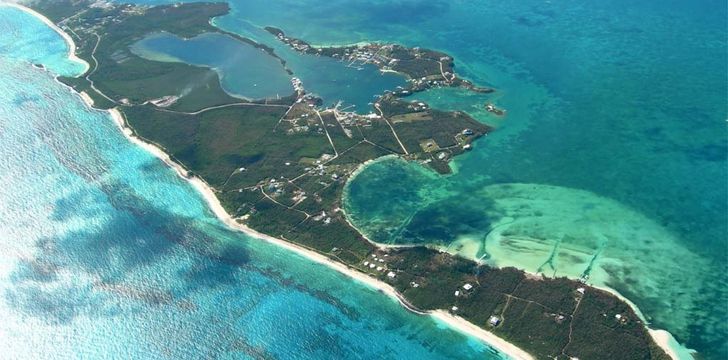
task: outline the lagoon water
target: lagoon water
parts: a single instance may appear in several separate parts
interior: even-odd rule
[[[441,109],[462,109],[498,129],[475,144],[475,149],[453,163],[457,173],[443,178],[418,165],[397,160],[377,162],[366,169],[348,186],[346,206],[353,222],[376,241],[387,243],[433,243],[497,265],[508,265],[559,276],[588,277],[592,283],[612,287],[635,303],[654,327],[669,330],[680,342],[713,360],[728,357],[726,298],[728,175],[726,48],[727,6],[724,1],[654,0],[641,1],[611,0],[588,2],[571,0],[475,1],[283,1],[231,0],[232,14],[213,20],[216,25],[274,47],[309,90],[322,94],[327,104],[345,96],[363,113],[369,98],[389,82],[343,89],[316,57],[296,55],[260,28],[270,25],[315,44],[344,44],[362,41],[388,41],[443,50],[456,57],[456,71],[480,85],[497,87],[498,92],[484,96],[444,88],[416,96]],[[494,118],[481,109],[486,100],[508,109],[505,118]],[[342,72],[352,77],[367,72],[349,68]],[[164,0],[138,0],[142,3],[172,3]],[[31,57],[39,50],[25,49]],[[462,349],[451,344],[446,349]]]
[[[150,60],[180,62],[213,68],[219,73],[221,85],[228,93],[250,99],[274,98],[280,96],[288,96],[293,92],[291,85],[291,76],[287,74],[284,67],[278,60],[252,45],[239,41],[228,35],[216,34],[203,34],[190,39],[183,39],[168,33],[150,34],[132,46],[131,51],[137,55]]]
[[[287,74],[281,62],[260,49],[226,35],[213,33],[199,35],[190,39],[183,39],[168,33],[151,34],[134,44],[131,48],[132,52],[146,59],[161,61],[181,62],[213,68],[219,73],[222,85],[226,92],[250,99],[275,98],[279,96],[288,96],[293,92],[291,84],[291,76]]]
[[[456,57],[456,71],[481,85],[492,85],[499,91],[484,98],[446,89],[417,95],[437,108],[464,109],[482,121],[496,126],[498,130],[476,143],[475,150],[455,161],[456,175],[438,177],[415,164],[392,160],[373,164],[349,184],[346,206],[353,221],[376,240],[386,243],[435,243],[494,264],[577,278],[587,275],[592,283],[612,287],[636,303],[654,327],[668,329],[683,344],[715,359],[728,357],[727,295],[728,211],[728,155],[726,51],[727,3],[715,0],[625,1],[528,0],[515,2],[491,1],[333,1],[322,2],[285,0],[272,3],[243,0],[232,0],[233,14],[214,20],[218,26],[247,36],[256,35],[255,29],[270,24],[315,44],[344,44],[362,41],[390,41],[446,51]],[[508,110],[506,118],[495,118],[481,110],[484,101],[491,101]]]
[[[138,55],[151,60],[181,62],[214,68],[220,74],[222,87],[229,93],[249,99],[273,98],[290,95],[293,91],[290,80],[292,75],[287,74],[282,64],[275,58],[258,48],[225,35],[211,33],[200,35],[191,39],[182,39],[169,33],[158,33],[149,35],[133,45],[131,50]],[[366,113],[372,110],[370,105],[374,95],[382,94],[386,90],[405,85],[404,77],[391,73],[382,73],[373,65],[350,64],[333,59],[301,54],[294,51],[263,29],[252,27],[245,35],[269,46],[286,61],[286,67],[293,71],[296,77],[302,80],[306,90],[321,97],[327,106],[342,100],[342,108]]]
[[[126,140],[106,113],[88,109],[79,97],[53,79],[54,75],[74,75],[83,67],[66,59],[67,48],[59,36],[36,19],[17,10],[0,6],[0,147],[0,333],[0,357],[16,359],[120,358],[169,359],[227,358],[341,359],[400,358],[504,358],[480,342],[454,331],[428,317],[412,315],[393,300],[320,265],[269,244],[229,230],[210,212],[200,195],[159,160]],[[32,67],[30,63],[44,64],[49,72]]]
[[[512,266],[553,275],[578,278],[588,274],[590,283],[612,287],[635,302],[655,328],[669,329],[680,342],[714,360],[728,356],[726,313],[727,221],[728,192],[726,110],[726,3],[715,1],[611,1],[589,2],[564,1],[474,2],[435,2],[414,12],[432,20],[425,28],[415,26],[418,16],[387,18],[394,24],[367,36],[390,36],[394,40],[446,50],[455,55],[459,71],[481,84],[488,83],[501,90],[488,99],[509,110],[506,117],[498,120],[481,112],[482,98],[468,105],[470,99],[450,93],[421,94],[420,98],[440,108],[464,108],[499,129],[476,144],[474,151],[455,161],[457,174],[440,178],[414,164],[393,160],[372,165],[350,184],[346,207],[355,224],[377,241],[388,243],[434,243],[499,266]],[[383,4],[365,16],[389,12]],[[406,1],[388,8],[415,6]],[[405,30],[410,25],[423,34]]]
[[[214,19],[213,24],[229,31],[234,32],[272,48],[278,56],[285,59],[287,67],[292,70],[295,76],[301,79],[307,92],[313,93],[322,98],[324,105],[329,106],[341,101],[341,108],[364,114],[374,111],[371,105],[375,95],[380,95],[386,90],[390,90],[406,85],[406,77],[393,73],[382,73],[372,64],[351,63],[338,60],[332,58],[301,54],[295,51],[268,32],[261,26],[251,23],[248,11],[255,11],[272,12],[281,11],[274,5],[269,9],[248,8],[240,4],[231,2],[232,10],[230,15]],[[292,34],[293,37],[301,34]]]

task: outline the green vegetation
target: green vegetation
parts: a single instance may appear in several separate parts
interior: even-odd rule
[[[415,47],[410,48],[395,44],[385,44],[375,43],[338,47],[314,47],[303,40],[286,36],[284,30],[269,26],[264,29],[297,51],[308,54],[331,57],[343,60],[352,64],[373,64],[383,70],[399,72],[409,78],[409,86],[405,89],[397,90],[394,94],[398,96],[407,96],[419,91],[438,86],[461,87],[477,92],[487,93],[495,90],[474,86],[471,82],[457,77],[454,71],[454,63],[453,58],[442,52]]]
[[[515,269],[497,269],[424,247],[382,250],[363,238],[347,221],[339,205],[346,180],[363,162],[392,154],[425,163],[442,174],[450,171],[448,160],[472,147],[472,142],[491,130],[463,113],[432,110],[427,104],[403,100],[404,91],[418,91],[431,86],[462,86],[485,92],[454,76],[452,58],[440,52],[392,45],[315,49],[304,42],[285,38],[283,32],[272,27],[267,29],[300,50],[332,56],[354,56],[408,74],[411,78],[409,90],[385,93],[375,104],[376,114],[366,116],[318,107],[320,100],[300,91],[274,102],[247,102],[224,93],[215,72],[207,68],[141,59],[129,51],[129,46],[151,32],[166,31],[186,38],[206,32],[222,32],[210,25],[209,18],[227,13],[226,3],[203,3],[153,7],[117,5],[90,8],[88,1],[39,2],[33,6],[73,35],[79,47],[78,55],[92,65],[84,77],[60,79],[79,91],[87,92],[98,108],[119,108],[136,135],[163,148],[172,158],[211,185],[226,210],[240,223],[331,257],[351,267],[392,284],[414,310],[450,309],[453,313],[495,333],[540,358],[625,359],[664,359],[664,353],[653,343],[644,326],[628,305],[609,293],[570,280],[536,278]],[[498,326],[489,325],[494,315]],[[240,41],[252,42],[233,34]],[[261,46],[273,56],[272,50]]]
[[[528,275],[514,268],[495,269],[430,249],[416,247],[377,253],[378,258],[385,261],[374,263],[385,266],[396,275],[393,279],[381,272],[372,271],[375,275],[395,286],[412,305],[420,309],[449,309],[453,312],[525,349],[539,358],[568,359],[573,356],[582,359],[669,359],[660,349],[656,347],[642,323],[630,307],[610,293],[564,278],[551,279]],[[496,316],[500,321],[497,326],[490,325],[491,316]],[[363,266],[364,271],[371,270]]]
[[[221,32],[264,49],[274,56],[270,49],[234,34],[220,31],[209,23],[210,18],[226,14],[230,7],[225,3],[198,3],[175,7],[149,7],[129,5],[109,5],[102,7],[89,7],[86,1],[39,2],[33,7],[47,15],[63,29],[68,29],[77,45],[77,54],[88,62],[92,68],[81,78],[60,78],[64,82],[80,91],[85,91],[100,108],[142,104],[147,101],[168,96],[179,96],[179,100],[170,105],[168,109],[180,111],[193,111],[212,106],[244,102],[229,95],[219,86],[219,78],[215,70],[179,63],[171,63],[146,60],[135,55],[130,50],[130,46],[148,34],[163,31],[189,38],[208,32]]]

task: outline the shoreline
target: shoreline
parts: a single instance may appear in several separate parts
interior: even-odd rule
[[[106,110],[123,135],[132,143],[140,147],[161,160],[170,167],[184,180],[191,184],[202,196],[215,216],[233,230],[238,231],[255,238],[266,241],[334,270],[386,295],[391,299],[396,301],[407,310],[413,312],[408,304],[392,286],[380,281],[320,254],[284,240],[261,233],[236,222],[224,209],[210,186],[197,176],[189,176],[188,171],[179,164],[173,161],[169,155],[156,145],[144,141],[135,135],[132,129],[127,126],[123,114],[116,108]],[[468,336],[474,337],[482,341],[487,345],[514,359],[521,360],[534,360],[532,356],[520,348],[473,324],[462,318],[450,314],[442,310],[423,312],[415,312],[421,315],[428,315],[446,324],[452,329]],[[46,17],[32,9],[19,4],[1,2],[0,6],[5,5],[15,8],[30,14],[40,20],[59,34],[65,40],[69,47],[68,56],[69,60],[83,64],[84,68],[82,74],[87,72],[90,66],[87,62],[77,57],[75,53],[76,47],[75,43],[71,37]],[[90,109],[98,111],[94,106],[93,99],[84,92],[80,92],[63,84],[71,91],[77,94]]]
[[[675,342],[679,345],[675,339],[672,334],[665,330],[651,329],[648,326],[648,331],[654,342],[671,358],[676,360],[681,359],[679,352],[675,349],[671,343]],[[689,352],[693,350],[688,349]]]
[[[311,261],[325,266],[357,281],[364,285],[380,292],[395,300],[405,309],[418,315],[429,316],[446,324],[452,329],[480,340],[489,346],[510,357],[517,360],[531,360],[536,359],[525,351],[461,317],[451,314],[445,310],[419,311],[412,309],[410,305],[395,288],[390,285],[351,268],[344,264],[331,259],[321,254],[290,242],[257,231],[245,225],[238,223],[225,211],[211,187],[197,176],[189,176],[188,171],[176,162],[165,152],[155,145],[144,141],[135,135],[132,129],[127,126],[123,114],[116,108],[106,110],[123,135],[131,142],[141,147],[162,161],[176,172],[178,176],[192,185],[203,198],[215,216],[233,230],[278,246],[304,257]],[[648,332],[657,345],[669,356],[675,360],[681,359],[676,350],[672,347],[671,342],[676,341],[669,331],[658,329],[653,329],[646,326]],[[590,285],[595,288],[609,292],[628,304],[643,322],[647,323],[642,313],[635,304],[612,288]],[[362,234],[365,239],[381,249],[413,246],[415,245],[383,245],[372,241]],[[98,110],[93,107],[93,100],[83,91],[79,95],[90,109]],[[353,174],[363,169],[367,165],[382,160],[388,156],[367,161],[355,170]],[[344,212],[345,218],[348,224],[359,231],[350,221]],[[541,275],[528,272],[524,270],[525,273],[539,276]]]
[[[48,18],[34,10],[18,3],[0,1],[0,6],[6,6],[17,9],[37,18],[61,36],[67,44],[68,48],[67,56],[72,61],[83,65],[84,67],[83,71],[78,76],[85,74],[90,68],[90,64],[77,56],[76,55],[76,45],[71,37]]]
[[[681,352],[694,353],[697,351],[688,348],[679,343],[669,331],[662,329],[655,329],[648,326],[649,324],[644,315],[637,305],[617,291],[617,290],[607,286],[594,284],[585,284],[596,289],[608,292],[626,303],[635,313],[644,324],[650,336],[653,340],[668,356],[674,360],[681,360],[686,359],[687,353],[681,356]],[[372,240],[365,235],[361,230],[352,223],[345,210],[342,206],[341,209],[347,223],[358,232],[360,233],[363,238],[373,245],[382,249],[393,248],[404,248],[418,246],[413,244],[382,244]],[[351,181],[370,165],[377,162],[399,157],[396,155],[387,155],[382,157],[364,162],[351,173],[347,182]],[[526,274],[540,277],[544,275],[519,269]],[[447,252],[446,247],[440,246],[430,246],[434,249]],[[436,310],[433,312],[442,312],[453,317],[456,317],[442,310]],[[464,319],[460,318],[468,324],[478,327]],[[347,194],[346,189],[341,197],[346,197]],[[480,263],[482,262],[477,259],[469,259]],[[342,198],[342,205],[345,200],[346,199]],[[692,356],[687,358],[692,360]],[[457,254],[450,253],[452,256]]]
[[[189,171],[173,160],[168,154],[155,144],[149,143],[139,138],[127,124],[123,115],[117,108],[102,110],[94,108],[94,100],[84,92],[79,92],[67,85],[61,83],[82,99],[89,109],[96,111],[106,111],[124,136],[132,143],[139,146],[161,160],[170,167],[184,180],[191,184],[201,195],[217,218],[233,230],[278,246],[334,270],[386,295],[396,301],[408,311],[421,315],[427,315],[444,323],[453,330],[478,339],[493,348],[513,359],[534,360],[533,356],[515,345],[457,315],[450,314],[445,310],[415,311],[396,289],[390,285],[349,267],[342,263],[331,259],[321,254],[298,245],[257,231],[237,222],[225,211],[211,186],[198,176],[189,176]],[[84,69],[77,77],[86,73],[90,68],[90,64],[76,55],[76,44],[70,36],[44,15],[19,3],[0,1],[0,6],[8,6],[25,12],[37,18],[60,35],[68,46],[68,59],[83,65]],[[680,356],[670,343],[678,341],[667,330],[653,329],[645,326],[653,340],[672,359],[679,360]],[[627,303],[643,319],[642,313],[634,304],[616,291],[608,287],[592,286],[611,293]],[[366,161],[358,166],[347,181],[351,180],[373,162],[384,160],[391,156],[386,156]],[[351,223],[344,213],[347,223],[375,246],[383,249],[402,246],[395,245],[389,246],[376,243],[366,237]],[[370,42],[360,42],[353,45],[370,44]]]
[[[380,292],[395,300],[407,310],[422,315],[430,316],[448,325],[451,329],[481,340],[486,344],[513,359],[524,360],[532,360],[535,358],[518,347],[475,325],[460,317],[452,315],[443,310],[420,312],[413,311],[408,304],[392,286],[351,268],[344,264],[333,260],[323,255],[290,242],[261,233],[235,221],[223,208],[211,187],[201,179],[195,176],[188,176],[188,171],[172,160],[168,154],[158,147],[142,140],[135,135],[132,129],[127,126],[123,115],[115,108],[108,111],[114,122],[127,139],[131,142],[143,148],[169,166],[182,178],[190,183],[202,196],[215,216],[233,230],[238,231],[250,236],[273,244],[302,256],[314,262],[325,266],[351,278],[370,288]],[[93,109],[93,104],[86,101],[91,99],[84,93],[79,93],[79,95],[89,107]]]

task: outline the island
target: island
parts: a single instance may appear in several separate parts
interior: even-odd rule
[[[399,72],[408,78],[408,86],[380,94],[367,115],[343,111],[339,106],[321,107],[321,100],[306,91],[305,86],[293,73],[290,96],[256,100],[241,99],[225,92],[215,69],[178,62],[152,61],[135,55],[129,47],[150,33],[165,32],[186,38],[208,33],[226,34],[285,62],[272,48],[213,26],[210,19],[229,13],[227,3],[198,3],[146,6],[87,0],[34,1],[30,6],[57,25],[76,43],[75,54],[90,65],[80,77],[58,77],[60,81],[77,91],[93,107],[114,112],[133,137],[163,150],[184,177],[201,182],[210,189],[234,223],[332,261],[353,274],[385,284],[408,310],[424,314],[442,314],[453,319],[463,319],[525,351],[516,357],[547,359],[670,359],[649,334],[648,328],[628,303],[610,292],[567,278],[548,278],[511,268],[496,268],[424,246],[385,247],[369,241],[349,223],[341,207],[341,196],[347,180],[367,162],[389,155],[419,162],[444,175],[451,171],[449,161],[479,143],[492,129],[460,111],[439,111],[422,102],[406,100],[410,94],[436,86],[456,86],[483,93],[495,90],[478,87],[456,75],[454,58],[441,52],[386,43],[317,48],[301,40],[287,37],[282,30],[270,27],[266,30],[302,53],[374,64],[384,71]]]

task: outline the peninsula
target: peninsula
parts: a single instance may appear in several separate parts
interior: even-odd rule
[[[315,47],[300,39],[286,36],[283,30],[269,26],[264,28],[278,39],[300,53],[318,56],[325,56],[342,60],[351,65],[373,64],[383,71],[397,72],[406,76],[409,80],[409,86],[391,93],[398,96],[406,96],[438,86],[461,87],[478,93],[492,93],[494,89],[476,86],[466,79],[458,77],[454,70],[454,59],[447,54],[437,51],[415,47],[409,48],[396,44],[387,44],[371,43],[338,47]]]
[[[422,102],[407,101],[407,95],[434,86],[459,86],[475,91],[490,92],[456,76],[454,58],[440,52],[388,44],[318,48],[287,38],[280,29],[267,30],[308,56],[327,56],[374,63],[382,70],[400,72],[409,78],[408,88],[393,89],[375,100],[371,113],[364,115],[343,111],[337,106],[322,109],[320,101],[293,74],[290,96],[250,101],[226,94],[214,69],[181,63],[148,60],[135,55],[129,48],[148,34],[164,31],[187,39],[205,33],[222,33],[278,58],[271,48],[212,26],[210,20],[230,11],[226,3],[196,3],[157,6],[123,5],[87,0],[36,2],[29,5],[67,33],[76,45],[75,55],[91,65],[81,77],[58,79],[83,95],[96,108],[110,110],[132,137],[164,158],[207,195],[216,213],[230,224],[318,260],[393,295],[411,311],[438,316],[477,335],[516,358],[601,359],[670,359],[651,337],[647,328],[630,306],[611,293],[572,280],[543,278],[511,268],[498,269],[426,247],[383,248],[369,241],[350,225],[339,204],[346,180],[365,163],[384,156],[397,156],[420,162],[443,174],[450,172],[448,161],[478,144],[473,142],[493,130],[460,111],[439,111]]]

